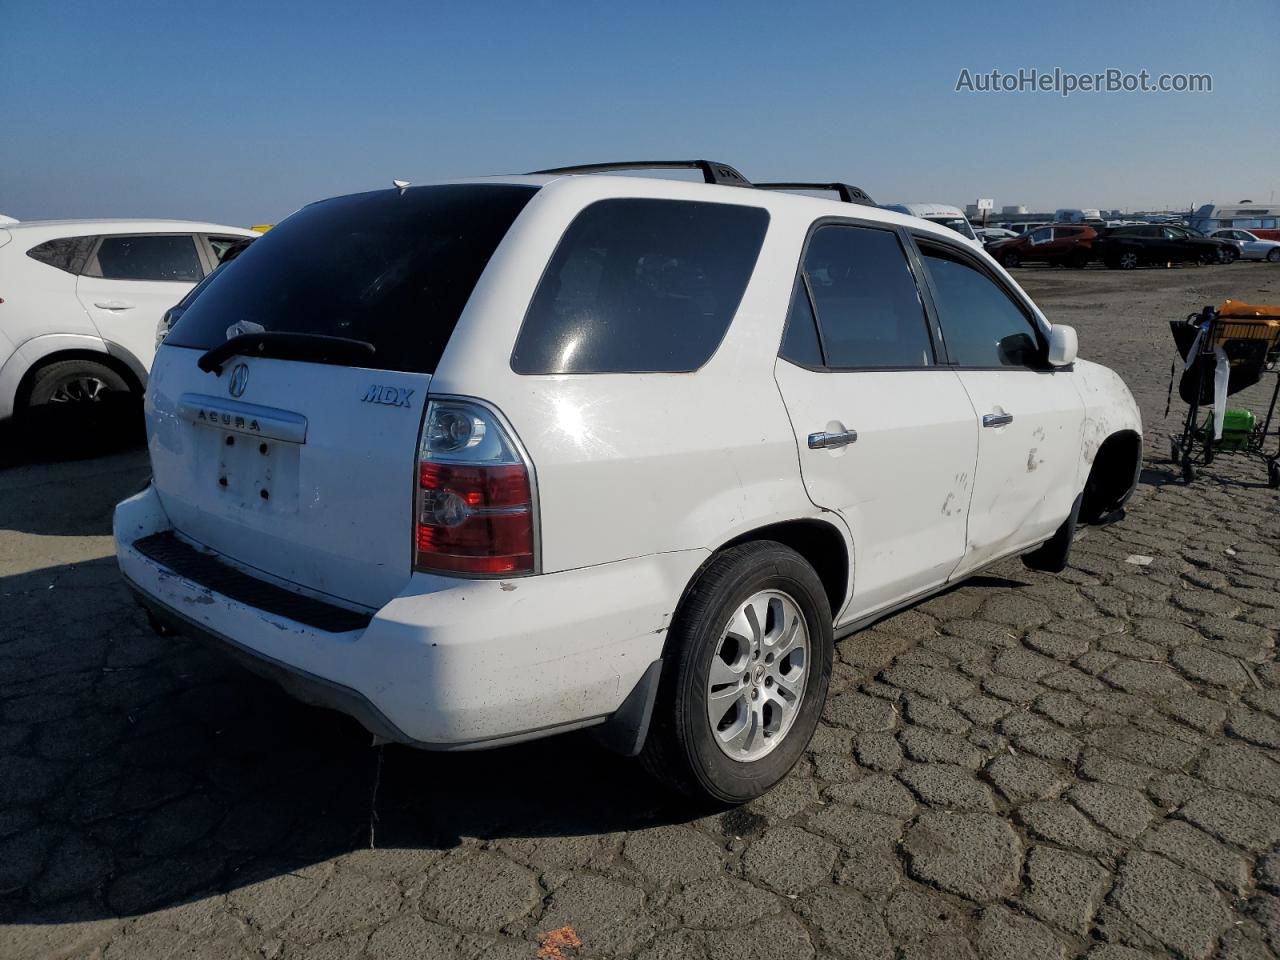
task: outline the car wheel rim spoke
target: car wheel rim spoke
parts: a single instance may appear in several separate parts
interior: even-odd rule
[[[105,382],[95,377],[77,377],[65,381],[56,388],[49,399],[49,403],[62,404],[69,404],[92,403],[100,401],[103,393],[108,392]]]
[[[734,611],[717,642],[707,679],[707,717],[719,748],[733,760],[752,763],[769,753],[784,739],[793,724],[803,700],[808,671],[809,633],[802,611],[791,597],[778,591],[761,591],[748,598]]]

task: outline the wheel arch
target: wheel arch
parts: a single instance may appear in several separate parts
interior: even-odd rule
[[[673,621],[684,605],[689,594],[711,562],[724,550],[750,542],[777,542],[794,550],[813,567],[825,589],[833,618],[837,617],[848,598],[851,586],[851,547],[844,532],[831,521],[814,517],[803,517],[768,523],[737,534],[712,549],[705,560],[691,576],[682,593],[673,613]]]
[[[55,363],[68,360],[84,360],[97,363],[112,370],[123,378],[131,392],[141,397],[145,389],[145,385],[131,364],[110,351],[99,351],[82,348],[68,348],[54,351],[44,355],[30,365],[21,378],[14,396],[14,411],[19,411],[24,408],[40,371]]]
[[[1135,429],[1122,429],[1109,434],[1099,446],[1091,465],[1084,489],[1079,519],[1085,523],[1097,523],[1124,505],[1136,488],[1141,469],[1142,457],[1142,437]]]

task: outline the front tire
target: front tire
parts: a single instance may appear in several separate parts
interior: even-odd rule
[[[1016,251],[1007,251],[1001,257],[1001,263],[1008,269],[1018,268],[1021,264],[1021,259],[1019,255]]]
[[[1140,263],[1139,255],[1133,251],[1124,251],[1116,258],[1117,268],[1124,270],[1129,270],[1136,269]]]
[[[1268,262],[1275,263],[1280,263],[1280,248],[1273,248],[1268,253],[1266,258]]]
[[[790,771],[805,750],[819,721],[829,683],[834,649],[831,611],[825,590],[813,567],[796,552],[774,541],[757,541],[729,548],[712,559],[688,592],[670,629],[653,721],[641,757],[650,774],[696,800],[735,805],[762,795]]]

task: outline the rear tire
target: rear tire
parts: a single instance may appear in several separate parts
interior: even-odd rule
[[[823,584],[810,564],[790,548],[769,540],[733,546],[714,557],[690,588],[670,629],[652,724],[640,757],[649,773],[697,801],[736,806],[761,795],[788,773],[805,750],[819,721],[829,683],[834,647],[831,610]]]
[[[27,446],[40,455],[58,457],[95,455],[115,449],[137,438],[142,424],[137,395],[133,393],[128,382],[116,370],[92,360],[75,358],[56,361],[38,370],[20,413]]]
[[[1001,257],[1001,261],[1002,265],[1009,269],[1018,268],[1021,264],[1021,259],[1019,255],[1016,251],[1007,251]]]
[[[1119,269],[1126,270],[1136,269],[1140,264],[1140,259],[1138,254],[1133,251],[1125,251],[1116,258],[1116,264]]]
[[[1280,248],[1273,248],[1268,252],[1267,261],[1273,263],[1280,263]]]

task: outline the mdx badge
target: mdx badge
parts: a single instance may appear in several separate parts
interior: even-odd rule
[[[235,397],[239,397],[243,395],[246,389],[249,372],[246,364],[240,363],[233,368],[228,385],[228,390],[231,396]]]
[[[412,397],[416,391],[412,389],[394,387],[374,384],[369,386],[361,402],[371,403],[399,407],[410,407]]]

